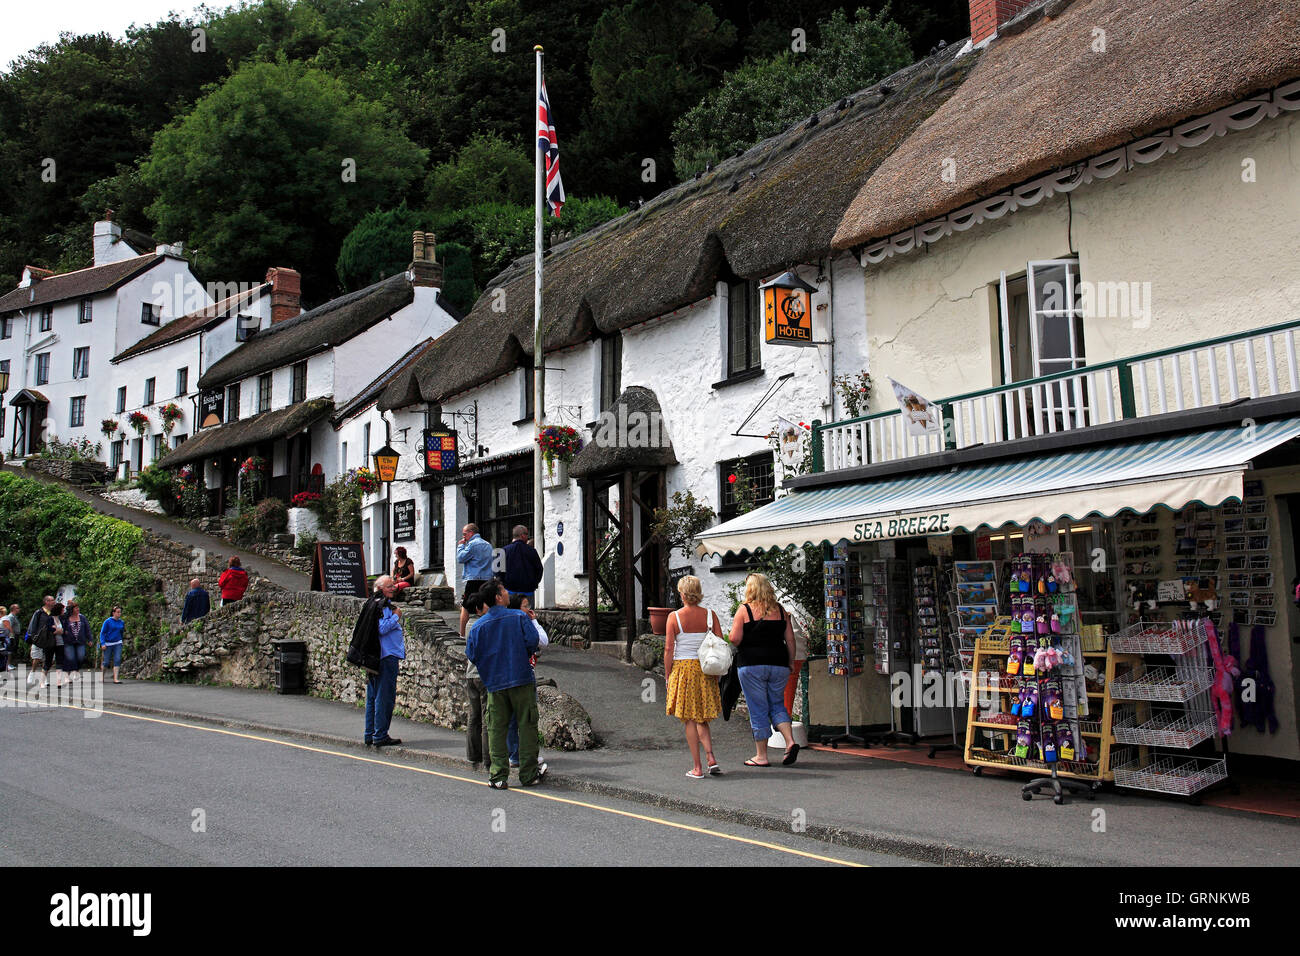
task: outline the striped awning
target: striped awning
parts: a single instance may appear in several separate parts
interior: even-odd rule
[[[947,534],[1039,520],[1078,519],[1093,515],[1109,517],[1126,510],[1141,514],[1161,504],[1175,510],[1195,501],[1211,507],[1242,496],[1243,474],[1251,460],[1300,434],[1300,418],[1281,420],[987,464],[793,493],[705,532],[697,538],[700,555],[818,544]]]

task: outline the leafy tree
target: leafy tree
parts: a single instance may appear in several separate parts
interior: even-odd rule
[[[912,58],[903,28],[882,15],[859,9],[853,22],[840,10],[819,25],[819,38],[804,55],[786,51],[768,60],[751,61],[730,74],[720,89],[708,94],[679,120],[673,134],[675,171],[682,179],[789,127],[794,122],[821,109],[839,97],[869,85],[907,65]]]
[[[421,169],[426,155],[393,126],[381,107],[358,97],[330,75],[294,62],[270,63],[249,63],[201,99],[190,113],[160,130],[142,170],[143,181],[159,195],[148,211],[166,236],[186,239],[212,270],[226,276],[260,275],[271,261],[299,268],[306,287],[322,298],[334,288],[329,266],[350,227],[365,210],[400,200]]]
[[[445,212],[484,202],[512,203],[518,205],[530,205],[533,199],[535,171],[532,148],[512,143],[493,132],[474,135],[451,161],[439,164],[432,169],[427,181],[427,200],[429,208],[436,212]]]
[[[441,296],[462,313],[467,314],[477,300],[479,292],[474,282],[473,263],[470,250],[459,243],[446,242],[437,244],[436,253],[438,260],[443,264],[444,272],[443,286]]]
[[[396,209],[387,211],[376,210],[364,216],[343,241],[336,267],[338,277],[345,292],[359,289],[402,271],[410,260],[412,251],[411,240],[413,231],[426,229],[429,223],[419,212],[408,209],[404,203]]]

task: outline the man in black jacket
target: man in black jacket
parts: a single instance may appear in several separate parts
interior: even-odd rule
[[[55,663],[55,651],[56,641],[53,629],[53,618],[51,612],[55,604],[54,596],[46,595],[43,600],[43,606],[35,612],[29,623],[27,634],[30,644],[31,661],[27,679],[27,686],[34,684],[37,680],[41,680],[40,689],[44,689],[48,683],[49,668]],[[38,677],[37,670],[38,661],[43,673]]]
[[[504,549],[505,561],[504,583],[511,596],[520,595],[528,598],[531,605],[536,605],[535,592],[543,577],[543,569],[541,560],[536,550],[528,543],[529,531],[527,527],[520,525],[513,528],[513,542]]]

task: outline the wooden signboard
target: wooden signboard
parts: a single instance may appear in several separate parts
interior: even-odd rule
[[[313,561],[310,590],[347,595],[368,598],[363,544],[359,542],[317,542]]]
[[[394,542],[405,542],[414,541],[416,536],[416,503],[413,498],[392,503],[394,538]]]

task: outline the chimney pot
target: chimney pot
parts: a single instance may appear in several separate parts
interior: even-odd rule
[[[271,325],[296,317],[300,312],[301,276],[297,271],[286,267],[271,267],[266,274],[266,282],[271,283]]]
[[[412,260],[418,262],[424,258],[425,250],[425,232],[417,230],[413,234],[413,251]]]

